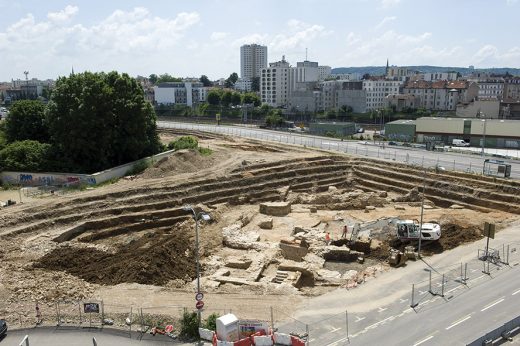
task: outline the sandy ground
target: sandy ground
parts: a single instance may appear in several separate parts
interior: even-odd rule
[[[103,300],[110,311],[125,312],[131,307],[147,307],[155,313],[174,314],[184,307],[192,308],[194,302],[195,282],[183,283],[173,281],[161,286],[130,283],[111,285],[88,282],[61,271],[50,271],[37,268],[32,270],[32,264],[45,254],[52,252],[58,246],[51,240],[64,231],[62,226],[51,224],[48,228],[19,236],[0,239],[0,260],[4,264],[0,269],[0,296],[8,297],[0,306],[0,311],[12,309],[22,302],[58,299],[92,299]],[[193,152],[182,152],[169,159],[156,163],[141,175],[123,179],[111,185],[86,191],[71,192],[66,194],[27,199],[22,196],[24,204],[2,209],[1,220],[6,223],[23,215],[29,215],[41,210],[50,212],[57,206],[69,203],[73,206],[75,200],[152,187],[163,187],[199,179],[224,178],[233,171],[249,165],[307,156],[317,156],[319,152],[300,148],[282,147],[269,144],[258,145],[254,141],[217,137],[200,140],[202,146],[212,149],[213,155],[205,157]],[[420,219],[420,207],[406,204],[402,210],[396,210],[394,203],[389,202],[368,212],[362,208],[358,210],[320,210],[316,213],[310,213],[308,205],[296,204],[290,214],[284,217],[274,217],[272,230],[259,229],[258,225],[266,216],[259,214],[258,204],[215,207],[218,218],[216,223],[201,226],[201,248],[204,276],[212,274],[215,257],[224,258],[245,255],[253,259],[264,256],[276,258],[276,250],[268,249],[263,251],[233,250],[222,246],[222,228],[239,221],[243,222],[243,230],[258,232],[261,243],[274,244],[291,235],[296,225],[305,228],[321,227],[322,232],[329,231],[333,240],[339,238],[343,224],[361,223],[386,218]],[[251,318],[269,319],[270,307],[275,307],[281,314],[290,315],[300,306],[305,306],[311,297],[335,290],[338,286],[321,286],[298,291],[292,287],[238,286],[226,284],[217,289],[210,289],[204,280],[206,313],[232,311],[237,314]],[[485,221],[494,221],[500,230],[519,217],[504,212],[480,213],[472,210],[434,208],[425,210],[425,221],[438,221],[447,220],[465,228],[479,229]],[[362,270],[379,262],[369,258],[363,266],[355,263],[341,264],[329,264],[325,268],[343,273],[348,270]],[[107,250],[116,245],[130,240],[122,236],[104,241],[95,241],[80,246]],[[9,199],[19,200],[17,190],[0,191],[0,200]],[[385,277],[399,277],[399,271],[385,267]],[[106,206],[117,206],[122,202],[116,198],[107,198]],[[184,229],[193,240],[193,224],[189,222]],[[162,137],[164,142],[171,141],[176,135],[169,134]],[[361,298],[363,285],[355,290]],[[4,233],[17,226],[4,227]],[[372,281],[384,284],[384,280],[377,279]],[[146,232],[134,236],[143,236]]]

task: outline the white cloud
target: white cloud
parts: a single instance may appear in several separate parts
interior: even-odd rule
[[[391,17],[386,17],[379,23],[375,26],[376,31],[377,30],[384,26],[384,25],[388,23],[396,20],[398,18],[394,16],[389,16]]]
[[[59,74],[62,69],[70,70],[71,65],[78,66],[79,60],[87,69],[98,70],[108,70],[112,69],[123,70],[135,65],[137,57],[143,58],[147,65],[156,56],[164,57],[171,53],[173,48],[178,47],[187,30],[201,21],[198,12],[181,12],[171,18],[154,16],[145,8],[139,7],[129,11],[117,10],[100,21],[90,26],[68,22],[78,11],[78,7],[68,6],[61,11],[49,13],[46,20],[37,21],[31,13],[27,15],[0,32],[0,53],[3,57],[3,64],[13,70],[23,71],[27,69],[38,73],[37,69],[42,69],[41,73],[49,74],[45,67],[53,66],[53,75]]]
[[[240,37],[232,42],[231,45],[234,49],[245,44],[250,44],[254,43],[259,44],[263,44],[265,45],[268,40],[268,34],[252,33],[254,34],[250,34]]]
[[[289,29],[289,33],[285,34],[279,34],[274,37],[269,44],[274,52],[286,53],[290,53],[291,50],[304,48],[305,45],[318,38],[330,35],[333,31],[326,30],[325,27],[317,24],[310,24],[293,19],[288,22],[287,25]]]
[[[211,40],[213,41],[217,41],[222,40],[229,36],[229,33],[225,32],[213,32],[210,37]]]
[[[47,18],[52,21],[55,22],[64,22],[69,20],[75,16],[79,10],[80,9],[76,6],[67,5],[64,9],[58,12],[50,12],[47,14]]]
[[[397,5],[402,1],[400,0],[381,0],[381,7],[386,8],[393,7]]]
[[[502,53],[497,47],[493,45],[487,44],[480,48],[473,56],[472,60],[477,64],[481,66],[491,67],[496,66],[516,66],[520,58],[520,47],[516,46]]]

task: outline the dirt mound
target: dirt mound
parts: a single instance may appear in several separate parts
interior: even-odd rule
[[[198,150],[178,150],[170,156],[162,159],[157,162],[151,167],[146,170],[139,176],[146,179],[163,178],[161,177],[171,176],[183,173],[189,173],[196,172],[203,169],[206,169],[212,166],[214,161],[212,156],[202,156]]]
[[[60,247],[42,257],[34,266],[54,270],[62,270],[92,283],[107,285],[113,285],[126,282],[133,282],[142,284],[165,285],[169,280],[178,279],[189,281],[196,277],[194,256],[191,247],[192,243],[184,232],[178,232],[174,234],[163,232],[157,232],[148,234],[121,247],[117,253],[111,254],[92,248],[80,248],[68,246]]]
[[[479,227],[475,225],[467,224],[461,221],[456,220],[450,216],[443,216],[440,221],[442,235],[438,241],[423,241],[421,245],[421,253],[424,255],[430,255],[442,253],[444,251],[453,249],[463,244],[473,242],[482,238],[483,237]],[[388,243],[391,247],[403,251],[406,245],[415,245],[417,248],[417,241],[409,242],[402,242],[393,236],[389,239]],[[382,253],[377,253],[376,256],[381,258]],[[382,249],[382,251],[386,251],[386,249]]]

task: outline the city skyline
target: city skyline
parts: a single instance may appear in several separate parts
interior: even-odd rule
[[[334,67],[385,65],[387,57],[392,65],[431,65],[485,68],[494,67],[520,68],[520,43],[516,37],[515,14],[520,8],[519,0],[500,0],[492,3],[484,0],[470,1],[353,0],[347,1],[332,0],[328,1],[304,0],[281,3],[271,0],[261,2],[232,0],[197,0],[187,3],[159,1],[151,3],[136,0],[103,2],[82,0],[76,1],[59,0],[45,3],[33,0],[16,3],[0,0],[0,9],[4,15],[0,29],[0,52],[3,62],[0,66],[0,80],[25,79],[23,71],[30,71],[29,78],[52,79],[69,74],[73,66],[76,72],[116,70],[134,75],[162,74],[166,72],[179,77],[207,75],[212,79],[226,77],[232,72],[240,73],[240,45],[254,43],[268,46],[268,62],[279,61],[283,54],[291,64],[305,60],[307,47],[309,60]]]

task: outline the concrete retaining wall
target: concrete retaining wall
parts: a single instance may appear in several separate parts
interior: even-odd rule
[[[172,154],[175,150],[171,150],[152,156],[148,157],[122,165],[116,167],[92,174],[58,173],[42,173],[22,172],[4,171],[0,173],[0,179],[5,184],[27,186],[64,186],[79,185],[83,184],[88,185],[94,185],[102,183],[111,179],[123,177],[126,174],[138,163],[142,161],[151,162],[155,162]]]

